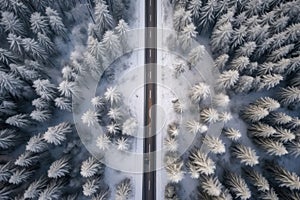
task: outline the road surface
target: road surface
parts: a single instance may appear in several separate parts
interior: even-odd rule
[[[156,200],[156,170],[155,172],[156,160],[155,154],[156,148],[156,105],[157,101],[156,97],[157,93],[157,52],[156,48],[157,44],[157,32],[155,28],[157,27],[157,0],[145,0],[145,24],[146,28],[145,35],[145,43],[146,47],[151,43],[151,48],[145,48],[145,86],[144,93],[145,91],[144,120],[145,129],[144,132],[144,162],[143,185],[143,200]]]

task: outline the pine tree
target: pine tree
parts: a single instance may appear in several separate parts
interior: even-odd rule
[[[12,64],[12,62],[9,66],[12,73],[16,76],[20,76],[23,80],[28,80],[26,81],[32,82],[40,77],[40,75],[38,71],[37,70],[28,68],[26,65],[20,65]]]
[[[216,123],[219,119],[219,113],[217,112],[218,111],[212,108],[206,108],[204,109],[200,112],[200,117],[203,122],[208,123]]]
[[[189,121],[186,124],[186,126],[188,130],[188,132],[193,134],[202,133],[206,132],[208,129],[209,128],[205,125],[200,123],[200,122],[193,120]]]
[[[39,156],[32,153],[33,152],[25,151],[23,154],[19,155],[19,156],[16,160],[14,164],[21,167],[29,167],[34,166],[37,162],[39,158]]]
[[[96,3],[95,10],[95,18],[97,29],[98,29],[100,34],[107,29],[109,29],[114,26],[113,25],[114,23],[113,18],[109,12],[108,6],[102,1],[100,1]]]
[[[196,29],[196,28],[193,23],[191,23],[189,24],[182,28],[184,29],[179,33],[179,34],[178,38],[180,46],[184,51],[188,50],[188,49],[191,45],[194,37],[195,38],[197,34]]]
[[[121,100],[121,94],[117,89],[116,87],[109,87],[111,88],[107,88],[105,93],[104,94],[105,99],[109,102],[111,103],[111,105],[119,103]]]
[[[65,80],[61,82],[58,87],[58,90],[61,94],[62,95],[66,97],[71,97],[72,95],[76,96],[78,93],[78,86],[76,82],[68,81]]]
[[[11,129],[2,129],[4,130],[0,130],[0,148],[3,149],[8,149],[16,145],[17,139],[17,135],[15,131]]]
[[[24,168],[23,169],[19,168],[15,168],[12,173],[8,182],[15,185],[18,185],[25,182],[29,180],[32,175],[32,171],[29,170]]]
[[[126,178],[122,180],[116,187],[116,191],[115,200],[124,200],[129,199],[129,198],[132,193],[132,184],[130,179],[128,178]]]
[[[95,175],[103,172],[103,167],[101,163],[93,157],[89,157],[88,159],[82,162],[80,174],[84,177],[86,178],[90,177],[95,176]]]
[[[61,198],[62,190],[64,185],[62,180],[53,179],[49,184],[47,184],[46,188],[42,190],[43,191],[39,193],[39,197],[38,200],[55,199],[59,199]]]
[[[12,33],[9,33],[7,39],[7,40],[10,45],[10,50],[15,53],[21,56],[24,54],[24,50],[22,44],[22,40],[21,36],[18,36]],[[4,54],[4,59],[6,64],[10,63],[9,62],[9,60],[14,59],[12,54],[11,54],[8,52],[6,52],[7,59],[6,57],[5,59],[5,52],[3,52]]]
[[[215,163],[209,158],[207,154],[203,153],[202,153],[200,149],[196,149],[196,150],[190,153],[189,159],[192,165],[195,166],[196,169],[198,173],[206,175],[210,175],[213,174],[216,168]]]
[[[202,1],[200,0],[191,0],[188,5],[188,9],[192,15],[194,19],[194,23],[195,22],[199,19],[200,15],[200,13],[202,6]]]
[[[107,132],[114,135],[118,133],[120,131],[121,131],[120,127],[118,126],[120,125],[114,122],[111,122],[110,124],[106,126],[107,130]]]
[[[259,190],[257,191],[261,191],[265,192],[270,190],[270,186],[267,179],[260,173],[257,171],[251,168],[248,168],[244,170],[247,176],[251,181],[251,183]]]
[[[217,10],[217,6],[218,6],[216,1],[212,0],[208,0],[204,6],[202,6],[200,14],[199,23],[199,24],[204,30],[208,30],[210,26],[214,23]]]
[[[178,99],[174,100],[172,100],[173,106],[174,111],[179,114],[182,114],[185,109],[185,106],[183,102],[182,102]]]
[[[229,49],[230,42],[232,35],[233,32],[231,23],[227,22],[229,23],[225,23],[219,26],[215,26],[211,37],[211,45],[213,53],[218,55],[226,53],[228,53]]]
[[[242,112],[242,114],[243,118],[250,122],[256,122],[266,117],[269,113],[269,111],[267,109],[260,107],[256,105],[249,105],[249,106],[245,108]]]
[[[0,93],[4,95],[6,94],[10,94],[15,97],[19,97],[22,95],[20,94],[22,86],[26,86],[26,84],[17,77],[10,73],[11,74],[8,74],[2,71],[0,71]]]
[[[99,114],[96,112],[89,109],[89,110],[84,113],[81,118],[82,122],[88,126],[88,127],[93,126],[95,126],[99,121],[98,116],[99,118]]]
[[[279,183],[279,187],[286,187],[290,189],[291,190],[299,190],[300,188],[300,178],[295,172],[291,172],[281,166],[272,164],[272,165],[267,166],[267,168],[271,173],[276,181]]]
[[[12,168],[13,166],[11,162],[6,162],[8,163],[4,163],[0,165],[0,181],[3,182],[8,182],[9,179],[12,174]]]
[[[127,151],[129,148],[128,139],[124,137],[120,137],[122,138],[118,138],[116,142],[117,148],[118,150],[123,151]]]
[[[267,61],[275,62],[278,61],[289,54],[294,48],[294,44],[288,44],[290,45],[286,45],[281,47],[280,48],[273,51],[272,52],[267,58]]]
[[[55,50],[55,45],[47,35],[41,33],[37,33],[37,39],[40,46],[44,49],[45,49],[46,52],[51,54],[55,53],[56,49]]]
[[[164,140],[164,147],[165,147],[167,151],[172,152],[176,152],[178,149],[178,142],[176,138],[167,136]]]
[[[115,107],[111,107],[108,112],[107,114],[109,118],[115,121],[118,121],[122,119],[123,113],[122,113],[120,108],[117,107],[113,108]]]
[[[235,194],[236,198],[239,198],[243,200],[247,200],[247,199],[251,198],[251,192],[248,187],[244,179],[239,175],[235,173],[228,173],[226,176],[226,182],[228,185],[231,192]]]
[[[72,106],[70,100],[67,98],[61,97],[57,97],[59,98],[55,98],[54,101],[56,107],[62,110],[72,111],[70,110],[72,110]]]
[[[217,154],[221,154],[225,153],[226,150],[225,147],[224,143],[218,138],[213,136],[205,135],[203,138],[203,144],[205,144],[212,153]]]
[[[73,132],[70,124],[66,122],[63,122],[55,126],[49,127],[47,131],[43,134],[45,135],[43,136],[46,142],[52,144],[57,145],[61,145],[64,140],[65,142],[66,138],[66,134]]]
[[[227,70],[229,71],[224,71],[224,72],[220,74],[219,78],[217,80],[217,87],[221,89],[228,89],[236,84],[239,78],[239,72],[236,70]]]
[[[94,107],[97,108],[103,108],[105,105],[105,101],[103,97],[97,96],[93,98],[92,98],[91,102]]]
[[[237,129],[232,128],[228,128],[224,130],[224,134],[227,135],[225,136],[234,141],[235,141],[239,140],[241,137],[242,136],[240,131]]]
[[[292,155],[297,158],[298,157],[300,156],[300,145],[299,141],[293,141],[289,143],[287,147],[288,147],[288,152]]]
[[[283,77],[281,75],[277,74],[269,74],[265,75],[262,75],[260,78],[261,82],[259,83],[258,90],[261,90],[265,88],[268,90],[278,85],[283,79]]]
[[[92,195],[96,194],[96,193],[100,187],[100,182],[99,178],[91,178],[93,179],[88,179],[86,183],[82,185],[83,190],[83,194],[88,197],[92,196]]]
[[[49,33],[49,29],[48,27],[49,25],[46,17],[41,15],[41,13],[37,12],[35,12],[31,14],[30,22],[31,24],[31,30],[36,34],[41,33],[47,35]]]
[[[30,115],[30,117],[34,120],[38,121],[39,122],[44,122],[50,119],[51,118],[51,114],[49,110],[40,110],[36,109],[38,110],[33,110]]]
[[[275,138],[278,138],[279,141],[285,143],[289,142],[295,139],[296,137],[296,136],[291,130],[280,127],[276,127],[276,133],[274,135]]]
[[[26,150],[34,153],[40,153],[44,151],[46,151],[47,147],[47,143],[45,141],[43,137],[43,135],[39,134],[32,136],[27,143],[26,148]]]
[[[69,160],[67,158],[63,157],[53,162],[50,166],[47,173],[49,178],[60,178],[66,176],[69,172],[70,174],[71,165],[70,167]]]
[[[191,12],[190,11],[186,11],[183,7],[178,7],[175,11],[173,17],[173,23],[174,29],[178,32],[182,31],[184,28],[185,27],[192,22],[191,16]]]
[[[207,98],[210,94],[210,89],[208,85],[202,82],[201,82],[197,84],[192,87],[190,91],[190,97],[192,101],[196,103]]]
[[[250,61],[248,57],[244,56],[239,56],[241,57],[238,57],[232,60],[230,64],[232,70],[237,70],[241,72],[247,68],[250,63]]]
[[[241,25],[239,28],[235,29],[232,31],[231,42],[231,47],[234,48],[235,48],[242,45],[245,42],[247,34],[247,29],[249,28],[245,27],[247,26]]]
[[[27,54],[32,57],[32,58],[42,62],[47,60],[47,54],[45,50],[38,44],[38,42],[33,39],[29,38],[26,38],[22,39],[22,46]]]
[[[115,28],[115,31],[118,36],[119,39],[123,49],[123,51],[124,53],[126,49],[127,51],[128,45],[128,37],[129,25],[122,19],[120,19],[118,24]]]
[[[5,122],[6,123],[12,126],[18,127],[19,128],[23,128],[29,125],[30,124],[29,117],[27,114],[16,114],[18,115],[14,115],[6,119]]]
[[[53,32],[58,35],[64,37],[66,37],[67,31],[64,24],[63,23],[62,19],[59,15],[57,11],[49,7],[47,7],[45,12],[47,16],[49,23],[50,26]]]
[[[270,190],[263,192],[262,193],[260,196],[261,199],[266,200],[280,200],[278,196],[272,187]]]
[[[238,82],[237,80],[237,85],[236,83],[234,90],[235,88],[235,92],[240,93],[248,93],[253,87],[254,78],[250,76],[244,75],[242,76],[240,76]]]
[[[49,102],[43,98],[41,96],[40,98],[34,99],[32,102],[32,106],[33,106],[38,110],[45,110],[50,108]]]
[[[35,88],[36,93],[43,98],[47,100],[52,100],[54,97],[56,92],[55,89],[55,85],[51,83],[50,82],[48,79],[38,79],[33,82],[33,88]]]
[[[106,55],[105,56],[108,61],[112,61],[112,59],[115,59],[120,55],[121,45],[120,41],[117,35],[112,31],[106,31],[101,42],[101,43],[106,51]]]
[[[279,157],[287,154],[288,152],[284,145],[281,142],[272,140],[273,139],[266,138],[260,139],[262,138],[258,138],[254,140],[259,146],[265,150],[267,154],[272,156],[274,155]]]
[[[109,189],[105,189],[107,190],[103,190],[98,193],[92,197],[92,200],[108,200],[110,196],[110,192]]]
[[[168,178],[171,182],[176,183],[180,182],[183,178],[184,176],[183,165],[184,165],[183,161],[177,160],[178,161],[169,164],[165,167]]]
[[[39,195],[46,186],[47,182],[47,179],[44,178],[46,177],[42,177],[36,180],[31,183],[30,184],[27,188],[24,193],[24,198],[28,199],[32,199],[40,197],[39,196]]]
[[[281,103],[285,105],[289,105],[293,103],[297,103],[300,102],[300,88],[291,86],[289,86],[285,88],[281,88],[281,89],[278,94],[278,98],[280,102]]]
[[[26,32],[24,26],[24,24],[11,12],[4,11],[3,13],[2,11],[2,17],[0,23],[4,28],[4,29],[7,33],[11,33],[22,36]]]
[[[248,131],[250,135],[257,137],[267,138],[273,136],[275,133],[276,135],[276,129],[269,125],[264,123],[258,122],[259,123],[254,123],[249,126]]]
[[[13,62],[14,64],[17,60],[17,57],[11,52],[5,49],[1,48],[0,49],[0,62],[1,62],[5,65],[9,65],[9,63]]]
[[[90,36],[88,38],[87,44],[88,43],[87,49],[90,54],[95,57],[98,61],[101,60],[102,60],[102,56],[104,56],[104,52],[105,52],[104,48],[101,42],[98,42],[94,37]]]
[[[167,132],[170,137],[177,137],[179,134],[179,124],[175,122],[171,123],[170,123],[167,128]]]
[[[97,147],[101,150],[106,150],[110,147],[111,143],[111,142],[108,136],[106,135],[100,135],[97,139],[96,143]]]
[[[201,188],[202,188],[204,192],[213,197],[217,197],[221,195],[223,187],[221,183],[220,182],[217,177],[211,176],[201,176],[200,181],[201,179]]]
[[[274,99],[269,97],[262,97],[258,99],[254,102],[254,106],[255,105],[268,110],[269,111],[274,111],[278,109],[279,107],[280,109],[280,103]]]
[[[223,93],[218,93],[220,94],[216,94],[213,98],[213,105],[221,108],[225,108],[229,105],[230,101],[229,96]]]
[[[232,151],[233,156],[241,160],[241,163],[245,164],[245,165],[253,167],[259,163],[259,158],[256,154],[255,150],[251,148],[241,144],[236,144],[238,145],[233,146]]]
[[[229,55],[227,54],[223,54],[219,56],[214,60],[214,64],[217,69],[222,70],[224,69],[229,59]]]
[[[138,124],[135,118],[130,118],[128,119],[123,123],[122,128],[122,134],[131,136],[135,135],[136,132],[138,127]]]
[[[189,62],[192,66],[196,66],[198,63],[203,57],[205,53],[205,47],[202,45],[200,45],[190,51],[188,57]]]

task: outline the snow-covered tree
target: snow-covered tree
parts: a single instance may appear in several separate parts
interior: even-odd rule
[[[250,61],[248,57],[244,56],[240,56],[236,58],[231,61],[230,65],[232,70],[237,70],[241,72],[247,68],[250,63]]]
[[[260,78],[260,82],[258,86],[258,90],[260,90],[264,89],[264,88],[268,90],[278,85],[283,79],[282,75],[276,74],[268,74],[266,75],[262,75]]]
[[[288,44],[290,45],[286,45],[273,51],[272,52],[267,58],[267,61],[275,62],[278,61],[289,54],[294,48],[294,44]]]
[[[247,59],[244,59],[250,57],[253,53],[255,50],[257,46],[255,42],[251,41],[251,42],[244,43],[243,46],[240,47],[236,50],[235,55],[237,57],[243,57],[242,62],[243,60],[245,65],[245,61],[247,61]],[[248,60],[249,62],[249,59]]]
[[[286,187],[290,189],[291,190],[299,190],[300,188],[300,178],[295,172],[291,172],[286,169],[283,167],[276,164],[272,164],[272,165],[267,166],[268,169],[272,174],[275,180],[279,183],[279,187]]]
[[[29,179],[32,175],[32,171],[29,170],[24,168],[22,169],[15,168],[13,171],[11,176],[10,177],[8,182],[12,184],[17,185],[25,182],[29,180]]]
[[[274,155],[279,157],[287,154],[288,152],[286,148],[283,144],[284,143],[278,142],[280,141],[275,141],[269,138],[256,138],[255,141],[258,145],[266,151],[266,153],[272,156]]]
[[[237,47],[241,45],[245,42],[247,34],[247,30],[248,28],[246,26],[242,25],[238,28],[233,30],[232,35],[231,44],[232,48],[233,48]]]
[[[13,126],[20,128],[23,128],[29,125],[30,123],[29,116],[26,114],[16,114],[18,115],[14,115],[6,119],[5,122],[6,123]]]
[[[229,22],[219,26],[215,26],[213,31],[212,34],[210,44],[211,42],[212,51],[216,54],[221,54],[226,53],[229,51],[230,43],[232,35],[233,32],[231,23]]]
[[[44,139],[43,135],[39,134],[32,136],[27,143],[26,148],[26,150],[34,153],[40,153],[46,150],[47,148],[47,144]]]
[[[205,144],[212,153],[217,154],[221,154],[225,153],[226,150],[225,147],[224,143],[218,138],[213,136],[207,135],[206,134],[203,138],[203,144]]]
[[[39,156],[29,151],[25,151],[23,154],[19,155],[20,156],[16,159],[15,164],[16,165],[22,167],[27,167],[34,166],[38,160],[39,158]]]
[[[96,108],[101,108],[105,106],[105,101],[103,97],[97,96],[95,98],[94,96],[91,100],[92,105]]]
[[[44,177],[42,177],[36,180],[31,183],[30,184],[27,188],[24,193],[24,198],[27,199],[31,199],[38,198],[40,193],[41,193],[41,191],[45,188],[47,183],[47,179]]]
[[[68,159],[64,157],[58,160],[54,161],[50,166],[47,172],[49,178],[60,178],[66,176],[70,171],[71,167],[69,163],[69,159]]]
[[[253,169],[248,168],[244,170],[247,176],[251,180],[251,184],[255,186],[258,190],[259,191],[268,191],[270,190],[270,186],[268,180],[259,172]]]
[[[68,97],[72,97],[70,96],[74,95],[76,96],[78,92],[78,86],[76,82],[73,82],[64,80],[64,81],[61,82],[58,87],[58,91],[62,94],[61,95]]]
[[[248,105],[242,112],[242,114],[243,118],[250,122],[256,122],[266,117],[269,113],[270,112],[266,109],[262,107],[255,105]]]
[[[83,194],[88,197],[92,196],[93,194],[97,194],[96,193],[100,187],[100,182],[99,178],[91,178],[93,179],[88,179],[86,183],[82,185],[83,190]]]
[[[224,72],[220,74],[219,78],[217,80],[217,87],[220,89],[228,89],[236,84],[239,78],[239,72],[236,70],[227,70],[229,71],[224,71]]]
[[[11,162],[6,162],[8,163],[2,164],[0,166],[0,181],[3,182],[7,182],[9,179],[12,173],[12,169],[13,165]]]
[[[164,147],[168,150],[166,151],[175,152],[178,150],[178,142],[176,138],[167,136],[164,140]]]
[[[38,121],[39,122],[44,122],[50,119],[51,118],[51,114],[49,110],[40,110],[36,109],[38,110],[33,110],[30,115],[30,117],[34,120]]]
[[[85,125],[86,123],[88,127],[93,126],[95,126],[99,121],[98,116],[99,118],[99,114],[95,111],[89,109],[89,110],[84,113],[81,118],[82,121]]]
[[[226,175],[226,183],[229,187],[230,191],[235,194],[236,198],[240,198],[242,200],[246,200],[250,198],[251,198],[251,192],[248,187],[248,186],[245,181],[241,176],[241,175],[234,173],[229,173],[227,174]]]
[[[181,181],[182,180],[184,176],[183,165],[184,165],[183,161],[182,161],[178,159],[177,161],[169,164],[165,167],[168,178],[170,181],[171,182],[177,183]]]
[[[130,179],[128,178],[126,178],[122,180],[116,187],[116,189],[115,200],[124,200],[129,199],[129,198],[132,193],[132,184]]]
[[[213,174],[216,168],[214,161],[209,158],[207,154],[203,153],[202,153],[200,149],[196,149],[195,151],[191,152],[190,156],[189,157],[191,163],[196,169],[198,173],[206,175],[210,175]]]
[[[259,162],[259,158],[256,154],[255,150],[251,148],[241,144],[236,144],[238,145],[233,146],[232,151],[233,156],[241,160],[241,163],[245,164],[245,165],[253,167],[253,166],[258,164]]]
[[[227,54],[223,54],[219,56],[214,60],[214,65],[217,69],[222,70],[224,69],[229,59],[229,55]]]
[[[194,19],[194,21],[197,21],[198,20],[200,16],[200,12],[202,7],[202,1],[200,0],[192,0],[188,3],[188,7],[187,7],[188,9],[192,15]]]
[[[208,129],[209,128],[205,125],[199,122],[194,120],[191,120],[187,122],[186,125],[187,128],[189,133],[195,134],[199,133],[203,133],[207,131]]]
[[[123,49],[123,53],[127,48],[128,44],[128,37],[129,25],[122,19],[120,19],[117,26],[115,27],[115,31],[118,36]]]
[[[97,139],[96,143],[97,147],[101,150],[106,150],[110,147],[111,143],[110,138],[106,135],[100,135]]]
[[[44,133],[43,137],[47,143],[54,144],[54,145],[58,145],[62,144],[62,142],[66,140],[66,134],[71,133],[72,131],[71,125],[68,123],[66,121],[55,126],[49,127],[47,131]]]
[[[106,31],[101,42],[102,45],[106,52],[105,55],[103,55],[108,61],[112,61],[112,59],[115,59],[120,55],[121,51],[121,46],[120,41],[117,35],[112,31]]]
[[[122,127],[122,134],[132,136],[136,133],[138,125],[138,124],[135,118],[131,118],[127,119],[123,124]]]
[[[218,121],[219,119],[219,113],[217,112],[218,111],[212,108],[207,108],[203,109],[200,113],[200,117],[203,122],[208,123],[214,123]]]
[[[91,177],[97,174],[102,172],[103,171],[103,167],[101,163],[93,157],[89,157],[88,159],[82,162],[80,173],[83,177],[88,178],[86,177]]]
[[[184,27],[185,27],[192,22],[191,16],[191,12],[190,11],[186,11],[184,8],[180,7],[177,7],[179,8],[175,10],[173,17],[173,23],[174,29],[178,32],[182,31]]]
[[[92,200],[108,200],[110,196],[110,192],[109,189],[104,189],[106,190],[103,190],[98,193],[92,197]]]
[[[35,39],[29,38],[25,38],[23,39],[22,40],[22,46],[24,50],[28,55],[37,60],[42,62],[47,60],[47,54],[45,50],[39,44]]]
[[[280,102],[281,103],[285,105],[290,105],[292,103],[299,103],[300,101],[300,88],[291,86],[287,86],[289,87],[281,88],[281,89],[278,94],[278,98]]]
[[[200,12],[199,24],[204,30],[208,30],[208,28],[212,25],[215,20],[216,15],[215,15],[218,9],[217,8],[217,2],[213,0],[208,0],[205,5],[202,6]]]
[[[19,76],[23,79],[31,82],[39,78],[40,76],[39,72],[37,70],[28,68],[26,65],[18,65],[10,63],[9,67],[11,71],[14,75]]]
[[[111,105],[119,103],[121,100],[121,94],[117,89],[116,87],[111,87],[107,88],[105,93],[104,94],[105,99],[111,103]]]
[[[297,141],[293,141],[289,143],[287,147],[288,147],[288,152],[295,157],[299,157],[300,155],[300,143]]]
[[[12,33],[18,35],[24,35],[25,31],[24,24],[20,21],[18,17],[13,14],[15,13],[5,11],[1,13],[2,17],[0,23],[4,28],[5,31],[9,33]]]
[[[186,51],[189,47],[190,49],[193,39],[194,38],[195,38],[197,34],[195,25],[193,23],[189,23],[191,24],[186,25],[183,29],[179,34],[178,38],[179,42],[181,48]]]
[[[185,108],[185,107],[184,103],[179,100],[180,99],[174,99],[176,100],[172,100],[173,106],[174,111],[179,114],[182,114]]]
[[[62,190],[64,185],[62,180],[53,179],[49,184],[47,184],[46,188],[42,190],[43,191],[39,193],[39,197],[38,200],[55,199],[59,199],[61,198]]]
[[[112,122],[106,126],[108,133],[115,135],[116,134],[120,131],[121,131],[119,124]]]
[[[278,109],[279,107],[280,109],[280,103],[274,99],[273,99],[269,97],[262,97],[258,99],[253,103],[256,105],[260,107],[268,110],[269,111],[273,111]]]
[[[128,139],[124,137],[120,137],[122,138],[118,138],[116,141],[117,149],[121,151],[126,151],[130,148],[129,147]]]
[[[31,30],[36,34],[40,33],[45,34],[45,35],[49,33],[49,30],[47,18],[39,13],[40,12],[35,12],[33,13],[32,13],[30,18]]]
[[[0,93],[4,95],[6,94],[10,94],[15,97],[19,97],[21,95],[20,92],[22,87],[26,86],[26,84],[17,77],[10,73],[11,74],[6,73],[2,71],[0,71]],[[0,56],[0,61],[1,59],[1,54]]]
[[[17,135],[15,131],[11,129],[2,129],[4,130],[0,130],[0,148],[3,149],[7,149],[16,145],[17,139]]]
[[[273,136],[275,133],[276,135],[276,129],[271,126],[268,126],[270,125],[263,123],[259,122],[257,123],[251,124],[248,129],[248,131],[250,134],[251,135],[257,137],[267,138]]]
[[[278,196],[273,188],[270,189],[270,190],[262,192],[262,194],[260,196],[261,199],[266,200],[280,200]]]
[[[191,88],[190,93],[190,97],[193,102],[198,102],[207,98],[210,94],[210,89],[208,85],[202,82],[201,82],[197,84],[196,84]]]
[[[205,47],[202,45],[200,45],[190,51],[188,55],[188,59],[189,63],[193,66],[196,66],[201,59],[202,59],[205,54]]]
[[[240,131],[238,129],[232,128],[227,128],[224,130],[224,134],[227,135],[225,136],[234,141],[235,141],[239,140],[241,137],[242,136]]]
[[[213,104],[216,106],[221,108],[222,107],[226,108],[229,104],[230,101],[229,96],[223,93],[218,93],[220,94],[215,94],[217,95],[213,96]]]
[[[279,141],[285,143],[286,143],[295,139],[296,137],[296,136],[291,130],[280,127],[276,127],[276,133],[273,135],[276,139],[277,137]]]
[[[54,98],[56,91],[55,93],[55,88],[56,88],[54,84],[50,83],[51,82],[47,79],[38,79],[33,82],[33,88],[35,88],[36,93],[43,98],[47,100],[51,100]]]
[[[55,45],[47,35],[40,33],[38,33],[37,36],[37,40],[40,46],[44,49],[45,49],[46,52],[52,54],[53,52],[54,54],[56,50],[55,49]]]
[[[201,183],[200,185],[204,192],[211,196],[216,197],[220,196],[223,188],[222,184],[220,182],[217,177],[211,176],[201,176],[200,181],[201,179]]]
[[[9,33],[7,39],[7,40],[10,45],[9,47],[11,51],[19,55],[23,55],[24,54],[24,50],[22,44],[22,40],[21,36],[18,36],[12,33]],[[6,55],[13,58],[13,55],[9,55],[9,53],[5,53],[8,54]],[[5,61],[6,59],[5,63],[8,63],[8,61],[6,58]]]
[[[63,110],[71,111],[72,110],[72,106],[70,100],[68,98],[62,97],[58,97],[54,99],[55,106],[60,109]]]
[[[110,119],[117,121],[121,119],[123,115],[123,113],[122,113],[120,108],[116,107],[115,108],[111,107],[108,112],[108,114],[107,114]]]
[[[107,29],[109,29],[113,26],[114,20],[113,22],[113,18],[109,12],[108,6],[106,5],[104,1],[99,1],[96,3],[95,10],[95,20],[97,28],[99,31],[99,33],[101,33]]]
[[[167,128],[167,132],[170,137],[175,137],[179,135],[179,124],[175,122],[174,122],[170,124],[169,124]]]
[[[63,23],[62,19],[59,15],[57,11],[49,7],[47,7],[45,12],[47,16],[49,23],[49,25],[54,33],[60,36],[65,37],[66,37],[67,31],[64,24]]]
[[[50,108],[49,102],[43,98],[41,97],[39,98],[35,98],[37,99],[32,100],[32,106],[33,106],[38,110],[45,110]]]

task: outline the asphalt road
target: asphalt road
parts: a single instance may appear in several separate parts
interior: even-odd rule
[[[145,83],[144,96],[145,100],[144,111],[144,123],[145,127],[144,134],[144,163],[143,186],[143,200],[156,200],[156,170],[155,172],[156,160],[155,154],[156,148],[156,116],[157,90],[157,48],[157,34],[156,29],[152,29],[147,27],[157,27],[157,0],[145,0],[145,24],[146,28],[145,35],[145,43],[146,47],[151,43],[151,48],[145,48]]]

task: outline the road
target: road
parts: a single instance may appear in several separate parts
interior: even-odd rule
[[[143,200],[156,200],[156,173],[155,169],[156,163],[156,158],[155,154],[156,148],[156,116],[157,90],[157,48],[157,32],[155,28],[157,27],[157,0],[145,0],[145,25],[146,29],[145,34],[145,47],[151,44],[151,48],[145,48],[145,84],[144,95],[145,99],[144,112],[144,128],[145,126],[144,135],[144,162],[143,185]]]

